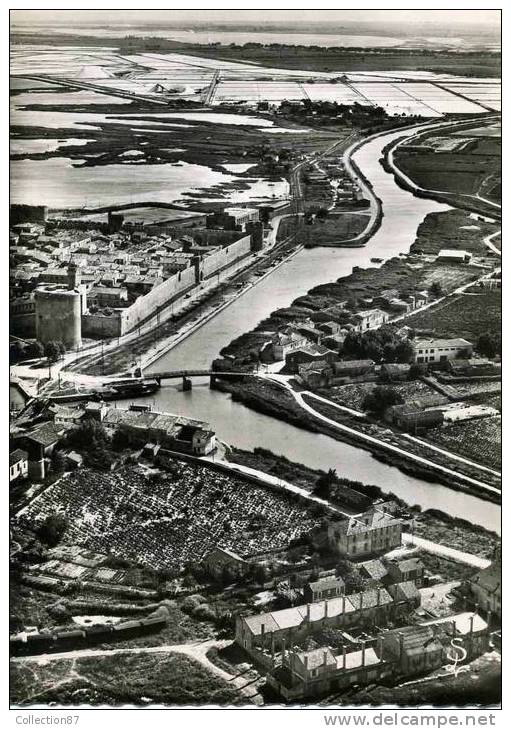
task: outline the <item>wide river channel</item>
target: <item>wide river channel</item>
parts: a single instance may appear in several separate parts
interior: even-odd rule
[[[304,250],[276,270],[148,368],[147,373],[165,370],[208,367],[223,347],[236,337],[254,327],[274,310],[285,306],[314,286],[349,274],[354,266],[368,267],[372,256],[387,259],[408,251],[415,238],[417,228],[427,213],[449,209],[433,201],[416,198],[396,185],[392,176],[384,171],[379,161],[388,142],[406,134],[402,131],[379,137],[361,147],[353,157],[360,169],[371,182],[375,193],[382,200],[384,214],[382,225],[365,248],[319,248]],[[378,485],[385,491],[394,493],[411,505],[418,504],[424,509],[436,508],[500,533],[500,506],[438,484],[407,476],[396,468],[379,462],[367,451],[320,434],[314,434],[254,411],[232,400],[230,395],[210,390],[208,380],[194,378],[192,392],[183,393],[179,385],[165,386],[147,400],[154,402],[155,408],[209,421],[220,439],[244,449],[263,447],[313,468],[335,468],[339,475],[355,480]]]

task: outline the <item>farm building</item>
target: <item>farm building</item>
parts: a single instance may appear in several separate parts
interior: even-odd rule
[[[480,571],[469,580],[469,587],[473,598],[483,610],[489,611],[500,618],[502,613],[501,605],[502,585],[502,570],[500,558],[491,563],[491,565]]]
[[[465,264],[470,263],[472,258],[472,254],[465,250],[449,249],[443,249],[439,251],[436,257],[436,262],[440,263],[444,263]]]
[[[393,675],[393,665],[380,657],[373,647],[366,647],[364,643],[360,649],[347,652],[345,647],[341,655],[335,655],[330,648],[318,648],[308,651],[289,650],[283,654],[282,663],[268,678],[268,683],[287,701],[298,701],[306,697],[317,696],[354,685],[362,685],[376,682],[381,679]]]
[[[416,339],[411,342],[413,350],[413,360],[417,363],[434,363],[446,361],[458,358],[470,358],[472,355],[473,345],[467,340],[459,338],[453,339]]]

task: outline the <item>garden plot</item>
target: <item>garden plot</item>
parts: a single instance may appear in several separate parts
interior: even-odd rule
[[[147,475],[131,468],[108,474],[91,471],[82,471],[68,476],[53,485],[25,509],[19,520],[33,525],[56,511],[64,513],[69,520],[63,543],[77,545],[100,552],[105,552],[155,568],[180,569],[184,564],[202,559],[214,546],[221,545],[245,556],[286,546],[290,540],[311,529],[319,520],[314,511],[282,494],[249,483],[239,478],[218,473],[209,469],[178,462],[175,473]]]

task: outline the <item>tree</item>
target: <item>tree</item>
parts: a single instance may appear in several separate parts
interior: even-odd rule
[[[502,345],[500,336],[495,334],[485,333],[478,337],[476,349],[479,353],[489,358],[492,358],[501,353],[501,349]]]
[[[31,358],[35,358],[39,359],[43,357],[44,353],[44,347],[40,342],[36,340],[29,345],[28,350],[28,354]]]
[[[418,363],[412,363],[412,364],[408,373],[408,379],[413,380],[417,379],[426,374],[427,370],[427,365]]]
[[[393,405],[404,403],[403,397],[392,387],[380,386],[376,386],[373,391],[367,394],[363,402],[363,409],[381,417],[387,408]]]
[[[40,540],[49,547],[55,547],[60,541],[68,526],[68,521],[64,514],[55,513],[47,516],[42,523],[37,531],[37,534]]]
[[[318,478],[313,489],[313,493],[321,498],[328,499],[330,495],[330,490],[333,485],[337,480],[337,472],[333,469],[329,469],[327,473],[322,473]]]
[[[61,341],[57,341],[56,343],[58,347],[60,356],[64,356],[66,352],[66,348],[64,343]]]
[[[65,471],[66,463],[66,459],[62,451],[55,450],[52,456],[51,465],[52,470],[56,473],[62,473]]]
[[[66,440],[68,445],[83,450],[91,452],[96,452],[103,451],[105,447],[110,444],[110,438],[102,423],[94,420],[86,420],[73,430],[69,434]]]
[[[440,298],[444,293],[442,286],[439,281],[434,281],[431,285],[429,290],[431,295],[435,298]]]
[[[52,340],[47,342],[44,347],[44,354],[49,362],[56,362],[60,358],[61,354],[61,350],[58,342]]]

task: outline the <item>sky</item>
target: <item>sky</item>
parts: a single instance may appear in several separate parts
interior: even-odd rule
[[[11,23],[43,23],[66,22],[74,26],[84,23],[106,22],[127,24],[166,23],[201,23],[208,22],[225,23],[262,22],[291,23],[302,22],[306,23],[317,22],[367,22],[425,24],[438,23],[453,28],[459,25],[485,26],[498,28],[500,23],[500,10],[418,10],[260,10],[124,10],[11,10]]]

